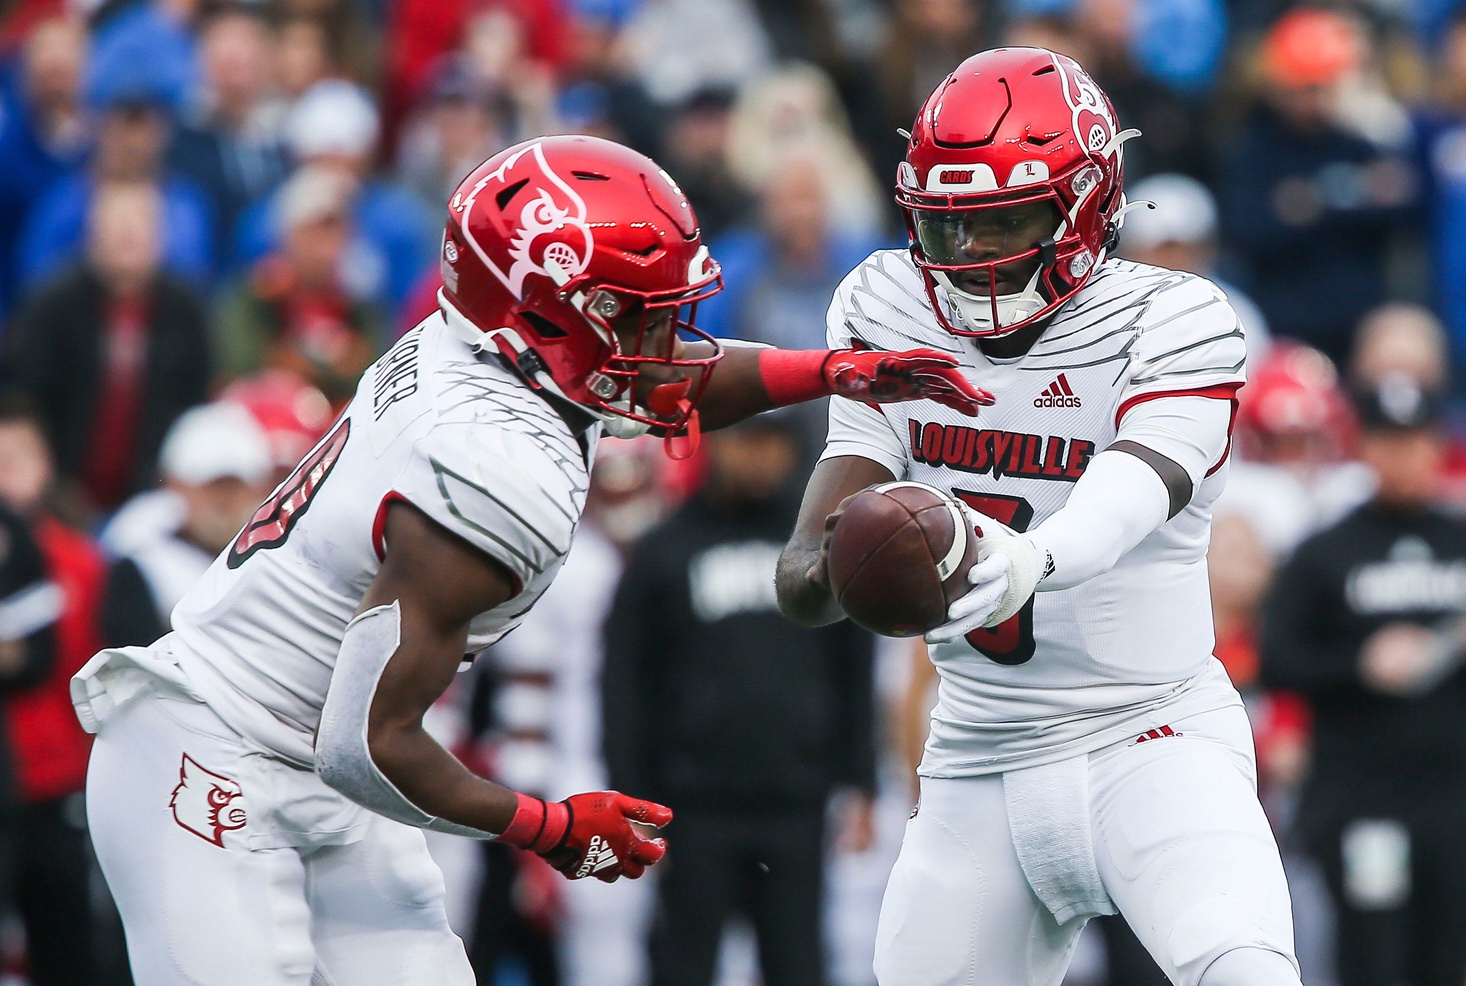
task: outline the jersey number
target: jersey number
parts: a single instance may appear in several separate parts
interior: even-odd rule
[[[1014,665],[1025,663],[1033,657],[1035,650],[1033,627],[1034,598],[1030,598],[1016,614],[994,628],[979,628],[968,633],[965,638],[971,646],[996,663]],[[971,507],[1019,532],[1024,532],[1032,521],[1034,512],[1031,504],[1023,498],[954,490],[954,494]]]
[[[349,436],[350,418],[343,418],[333,431],[317,445],[255,512],[235,540],[229,552],[227,564],[230,569],[239,568],[255,551],[276,547],[285,541],[294,525],[304,515],[314,496],[337,462]]]

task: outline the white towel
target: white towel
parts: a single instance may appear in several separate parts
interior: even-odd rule
[[[1038,898],[1062,925],[1077,917],[1088,918],[1117,911],[1105,890],[1094,859],[1088,784],[1088,757],[1082,755],[1058,762],[1004,773],[1004,791],[1013,843],[1025,875]]]

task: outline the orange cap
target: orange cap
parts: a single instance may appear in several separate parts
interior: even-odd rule
[[[1263,47],[1264,63],[1271,81],[1284,86],[1325,85],[1333,83],[1358,66],[1362,57],[1361,42],[1353,23],[1332,11],[1317,9],[1300,9],[1285,15],[1274,24],[1265,39]]]

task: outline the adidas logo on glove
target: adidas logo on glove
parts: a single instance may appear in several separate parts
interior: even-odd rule
[[[612,848],[602,837],[597,835],[592,837],[589,843],[584,857],[575,874],[577,880],[617,864],[619,860]]]

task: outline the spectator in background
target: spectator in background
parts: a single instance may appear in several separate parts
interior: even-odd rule
[[[574,44],[565,10],[573,4],[560,0],[400,0],[390,5],[387,32],[394,43],[387,48],[385,114],[390,128],[405,110],[420,100],[439,64],[456,50],[463,54],[483,42],[491,48],[476,52],[493,56],[480,63],[481,80],[500,90],[517,75],[549,80],[563,68],[567,47]],[[478,27],[470,26],[474,19],[487,16]],[[476,34],[477,38],[465,46],[465,38]]]
[[[40,410],[68,497],[80,494],[82,509],[110,510],[153,481],[158,452],[167,428],[187,408],[203,400],[212,372],[205,311],[193,291],[159,271],[164,203],[155,185],[109,181],[94,189],[85,260],[30,299],[14,323],[10,350],[17,384],[30,393]]]
[[[443,204],[460,181],[490,155],[513,143],[506,125],[502,95],[490,85],[476,77],[464,58],[456,56],[445,59],[434,75],[422,107],[407,123],[396,166],[399,180],[425,202]]]
[[[1417,125],[1423,168],[1427,181],[1426,214],[1430,224],[1434,288],[1449,331],[1452,356],[1458,370],[1466,366],[1466,7],[1461,7],[1444,26],[1438,47],[1435,105],[1421,115]]]
[[[1114,102],[1118,119],[1141,131],[1145,138],[1126,146],[1126,177],[1173,172],[1208,178],[1215,168],[1204,128],[1210,123],[1206,97],[1219,65],[1226,36],[1226,11],[1223,0],[1192,0],[1183,4],[1166,0],[1083,0],[1067,4],[1072,33],[1083,38],[1087,59],[1081,63],[1092,67],[1093,77]],[[1053,5],[1040,0],[1039,8]]]
[[[790,349],[820,348],[824,338],[824,315],[835,287],[852,268],[883,244],[871,227],[863,230],[842,229],[834,197],[839,165],[835,160],[839,146],[824,148],[806,147],[783,156],[770,166],[760,191],[755,224],[731,231],[711,245],[723,267],[726,288],[700,308],[700,325],[718,337],[747,339]]]
[[[839,228],[839,214],[833,199],[839,178],[841,145],[817,149],[806,142],[801,149],[786,154],[768,167],[757,209],[757,224],[730,232],[710,246],[723,267],[725,289],[699,308],[700,325],[716,336],[761,342],[787,349],[817,349],[824,345],[825,313],[835,289],[845,275],[882,244],[872,228],[857,232]],[[822,403],[794,410],[809,449],[821,447],[828,418]]]
[[[215,340],[221,373],[238,377],[264,369],[280,369],[295,373],[320,389],[333,404],[342,404],[354,394],[360,374],[375,357],[384,340],[385,322],[376,308],[353,297],[347,287],[354,229],[350,215],[355,184],[353,176],[316,165],[299,169],[275,195],[275,209],[282,234],[277,251],[256,262],[251,271],[221,302],[215,320]]]
[[[349,79],[375,90],[382,79],[382,59],[383,38],[380,26],[382,4],[375,2],[362,3],[357,0],[277,0],[273,5],[284,19],[308,18],[317,22],[322,30],[333,75]],[[182,2],[201,2],[201,0],[182,0]]]
[[[232,382],[219,393],[219,400],[240,405],[246,409],[263,429],[269,443],[273,462],[273,472],[267,484],[272,488],[282,482],[324,434],[332,419],[331,405],[323,393],[300,376],[284,370],[267,370]]]
[[[98,75],[94,67],[88,95],[98,115],[94,146],[87,166],[54,181],[35,203],[21,236],[17,261],[21,288],[31,290],[75,259],[82,248],[98,187],[112,182],[149,183],[155,185],[161,200],[161,264],[168,271],[201,284],[213,273],[214,216],[206,195],[192,180],[165,167],[165,153],[170,139],[176,105],[164,79],[154,77],[145,64],[117,68],[112,75]]]
[[[731,88],[766,75],[770,67],[772,53],[769,39],[753,5],[746,0],[659,0],[637,4],[622,33],[626,62],[639,77],[640,84],[654,102],[662,106],[675,106],[700,90],[712,88]]]
[[[1303,841],[1324,869],[1338,908],[1338,974],[1342,986],[1459,986],[1466,973],[1466,844],[1459,838],[1466,821],[1466,674],[1461,668],[1466,638],[1466,525],[1434,507],[1445,447],[1435,398],[1406,377],[1394,377],[1362,396],[1360,453],[1379,481],[1371,501],[1302,544],[1281,571],[1266,606],[1261,655],[1264,682],[1302,694],[1313,708],[1313,758],[1296,819]]]
[[[730,172],[747,190],[757,195],[790,158],[802,154],[820,157],[828,226],[840,235],[868,236],[888,223],[892,213],[888,196],[881,189],[852,139],[848,119],[831,80],[818,69],[807,65],[789,65],[766,75],[741,89],[729,125],[726,148]]]
[[[1368,469],[1353,459],[1355,432],[1352,412],[1333,363],[1319,351],[1288,341],[1277,341],[1249,371],[1248,384],[1240,391],[1233,443],[1233,461],[1226,489],[1218,499],[1217,511],[1245,514],[1269,550],[1281,556],[1289,552],[1306,536],[1334,522],[1367,498],[1374,480]]]
[[[738,912],[749,916],[757,933],[764,986],[821,986],[826,980],[821,913],[827,804],[834,787],[848,784],[863,793],[849,821],[860,849],[869,844],[870,796],[874,786],[872,639],[847,621],[814,630],[795,626],[779,614],[771,575],[797,508],[789,487],[801,457],[798,434],[785,417],[765,415],[707,437],[708,471],[701,489],[671,517],[640,539],[627,562],[605,630],[606,664],[602,677],[605,750],[612,786],[635,785],[675,806],[676,818],[667,829],[672,863],[658,882],[660,905],[651,939],[652,986],[711,986],[724,922]]]
[[[148,645],[169,631],[173,606],[202,576],[214,559],[228,546],[269,491],[272,462],[267,436],[249,412],[235,403],[218,402],[190,409],[170,429],[159,459],[164,488],[142,494],[122,507],[103,533],[103,544],[117,560],[108,572],[101,616],[104,647]]]
[[[1253,111],[1221,176],[1223,215],[1230,241],[1247,264],[1251,279],[1247,285],[1275,335],[1305,341],[1339,362],[1347,355],[1357,318],[1386,297],[1385,266],[1391,243],[1411,218],[1417,183],[1408,163],[1399,155],[1348,130],[1337,121],[1339,91],[1365,58],[1364,41],[1353,22],[1334,12],[1304,8],[1285,15],[1271,29],[1263,47],[1265,98]]]
[[[320,83],[337,76],[340,70],[338,54],[334,49],[327,27],[319,18],[302,14],[291,14],[282,18],[277,34],[275,61],[278,83],[287,102],[292,104]]]
[[[480,84],[494,88],[505,96],[516,131],[523,137],[555,131],[556,77],[551,63],[536,46],[533,5],[514,2],[490,2],[471,7],[459,48]],[[553,4],[538,4],[546,11],[553,10]]]
[[[732,175],[729,165],[729,137],[735,93],[728,89],[703,89],[693,94],[670,113],[665,136],[667,167],[677,178],[697,213],[706,240],[712,242],[751,213],[753,203],[749,194]]]
[[[1376,387],[1392,376],[1403,375],[1413,380],[1423,389],[1435,394],[1445,394],[1449,389],[1451,376],[1449,346],[1443,324],[1429,309],[1412,303],[1386,303],[1366,313],[1358,327],[1348,368],[1349,383],[1358,390]]]
[[[608,127],[616,132],[613,136],[659,161],[667,160],[667,152],[676,150],[676,144],[662,141],[665,110],[653,103],[635,74],[636,66],[630,63],[620,42],[621,30],[636,4],[625,0],[576,0],[566,31],[568,38],[564,76],[574,88],[596,90],[606,105]],[[668,166],[684,181],[684,172],[668,161]],[[694,201],[700,219],[707,223],[703,213]],[[695,94],[679,104],[684,109]]]
[[[372,166],[379,135],[378,112],[366,93],[354,84],[329,79],[314,86],[296,101],[285,124],[286,142],[293,158],[300,166],[335,172],[351,181],[354,191],[347,204],[353,235],[349,242],[343,286],[353,298],[396,314],[423,271],[436,259],[437,231],[428,208],[420,199],[398,186],[372,176]],[[253,204],[242,216],[237,234],[238,260],[249,266],[279,248],[285,231],[287,191],[285,187]]]
[[[34,204],[41,193],[64,174],[80,165],[87,137],[81,106],[81,90],[87,43],[84,26],[77,21],[55,18],[42,21],[31,30],[21,54],[19,76],[0,97],[0,173],[6,177],[0,184],[0,313],[8,313],[16,300],[19,235]]]
[[[1405,377],[1425,391],[1440,397],[1449,393],[1451,383],[1449,347],[1444,326],[1434,313],[1422,306],[1406,303],[1388,303],[1367,313],[1360,323],[1347,373],[1351,386],[1356,389],[1371,389],[1394,377]],[[1446,454],[1442,466],[1441,499],[1457,507],[1466,506],[1466,438],[1457,429],[1446,427]]]
[[[286,162],[282,133],[284,105],[275,95],[276,33],[259,7],[240,4],[221,7],[204,18],[198,30],[204,88],[195,107],[174,135],[167,159],[174,170],[194,181],[208,195],[215,220],[214,254],[223,264],[232,249],[231,234],[245,206],[274,188],[285,176]]]
[[[1271,342],[1265,318],[1246,294],[1219,276],[1217,269],[1219,234],[1216,202],[1210,191],[1196,179],[1181,174],[1167,173],[1145,178],[1127,190],[1127,201],[1135,203],[1150,203],[1152,208],[1139,208],[1127,213],[1120,235],[1120,255],[1137,262],[1202,275],[1223,289],[1245,332],[1249,359],[1258,360]]]
[[[101,646],[98,622],[105,569],[104,558],[90,537],[53,516],[46,503],[55,472],[41,421],[33,406],[21,394],[0,394],[0,503],[23,519],[43,555],[47,580],[60,590],[60,606],[54,628],[55,663],[43,681],[7,696],[4,714],[20,804],[16,902],[25,927],[27,980],[33,986],[94,986],[97,981],[94,951],[100,945],[92,911],[90,884],[92,872],[83,798],[91,737],[81,730],[70,701],[69,679]],[[125,963],[119,939],[114,945],[113,965]]]
[[[905,140],[896,131],[909,128],[920,106],[951,69],[984,46],[983,6],[975,0],[897,0],[867,83],[876,87],[874,95],[862,91],[854,104],[870,107],[870,111],[856,113],[855,123],[868,160],[884,181],[894,174],[905,153]]]
[[[55,664],[56,622],[64,606],[62,591],[48,576],[45,558],[32,536],[25,521],[6,506],[0,504],[0,688],[7,696],[15,689],[31,688],[44,680]],[[0,911],[9,911],[16,900],[15,890],[19,859],[19,797],[13,753],[8,740],[0,739]]]

